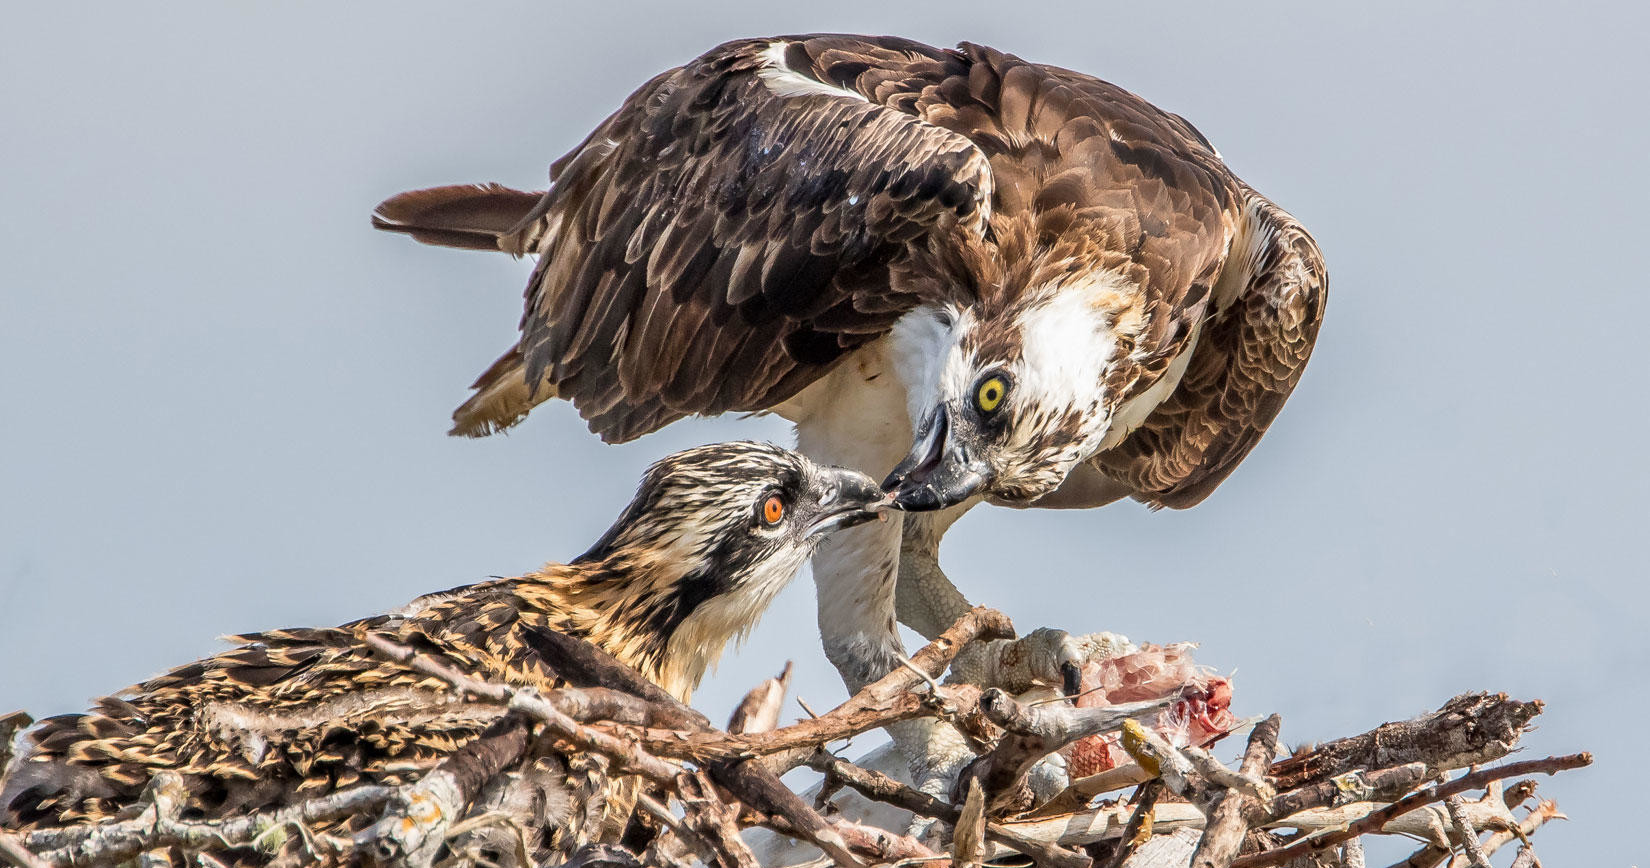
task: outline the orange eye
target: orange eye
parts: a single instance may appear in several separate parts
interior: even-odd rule
[[[775,525],[783,519],[785,514],[785,504],[783,498],[778,494],[771,494],[762,502],[760,513],[764,522],[769,525]]]

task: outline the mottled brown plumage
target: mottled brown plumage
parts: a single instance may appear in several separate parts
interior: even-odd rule
[[[654,466],[625,514],[592,550],[573,562],[419,598],[399,611],[328,628],[278,630],[230,638],[237,647],[184,666],[99,701],[91,712],[50,718],[31,733],[32,747],[0,789],[0,819],[8,826],[38,826],[105,818],[129,808],[157,770],[176,770],[188,782],[190,815],[211,817],[298,800],[364,781],[394,783],[413,780],[480,734],[503,709],[466,700],[444,683],[374,654],[364,640],[374,634],[417,649],[473,676],[548,690],[562,683],[538,649],[537,635],[550,630],[589,640],[684,700],[729,640],[749,629],[774,593],[796,572],[826,530],[864,520],[886,498],[872,481],[859,473],[815,466],[797,454],[762,444],[720,444],[676,454]],[[585,807],[568,792],[592,785],[567,764],[550,758],[522,779],[546,819],[541,845],[554,847]],[[784,518],[768,523],[761,509],[772,495],[785,499]]]
[[[1148,503],[1188,507],[1220,483],[1265,430],[1304,367],[1322,312],[1324,270],[1312,241],[1294,220],[1238,180],[1192,125],[1107,82],[968,43],[947,51],[892,37],[816,36],[734,41],[656,77],[551,170],[554,186],[529,208],[532,195],[495,188],[444,188],[405,194],[381,205],[377,224],[437,243],[460,223],[465,246],[487,246],[540,257],[529,287],[522,341],[476,383],[478,395],[456,413],[455,433],[484,434],[514,424],[535,404],[556,395],[571,400],[605,440],[629,440],[685,415],[773,409],[925,301],[975,308],[1004,333],[1030,293],[1064,277],[1103,271],[1124,276],[1132,297],[1117,300],[1133,346],[1109,373],[1114,402],[1141,395],[1196,343],[1199,360],[1160,405],[1094,464]],[[493,207],[486,219],[453,219],[454,202]]]
[[[1091,508],[1129,497],[1153,507],[1192,507],[1220,485],[1258,442],[1299,380],[1318,333],[1328,285],[1322,256],[1301,224],[1239,179],[1192,124],[1113,84],[970,43],[946,50],[894,37],[814,35],[731,41],[644,84],[581,144],[551,167],[552,186],[529,208],[526,194],[457,187],[406,193],[380,205],[376,226],[440,242],[537,256],[517,344],[484,373],[455,415],[454,433],[478,437],[514,425],[543,400],[567,398],[604,440],[626,441],[687,415],[771,411],[797,423],[799,447],[815,458],[889,476],[905,518],[846,534],[823,547],[814,566],[825,651],[852,688],[887,673],[903,650],[893,622],[896,580],[899,619],[931,638],[968,608],[936,564],[945,529],[973,504]],[[1052,661],[1072,646],[1050,652],[1019,657]],[[520,219],[499,229],[511,207]]]

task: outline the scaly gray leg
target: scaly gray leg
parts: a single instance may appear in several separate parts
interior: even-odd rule
[[[1039,684],[1071,688],[1077,667],[1092,656],[1118,654],[1128,641],[1109,632],[1075,637],[1059,629],[1044,628],[1017,639],[976,643],[959,654],[952,667],[952,679],[983,686],[995,686],[1016,694]],[[972,607],[937,563],[940,540],[952,524],[979,501],[974,500],[944,511],[906,514],[901,541],[895,606],[900,621],[931,640]],[[1089,508],[1110,503],[1126,495],[1128,490],[1102,476],[1088,464],[1079,465],[1059,489],[1032,505],[1039,508]]]

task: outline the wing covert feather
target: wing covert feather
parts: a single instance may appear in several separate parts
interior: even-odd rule
[[[538,218],[545,223],[521,329],[526,380],[570,399],[604,439],[629,440],[683,415],[764,409],[799,390],[849,350],[882,333],[918,301],[890,290],[886,269],[909,246],[940,230],[982,231],[992,191],[988,163],[970,140],[891,106],[898,94],[877,71],[903,69],[907,89],[957,72],[954,54],[895,39],[803,37],[731,43],[650,81],[573,153],[558,163]],[[855,82],[840,77],[857,68]]]

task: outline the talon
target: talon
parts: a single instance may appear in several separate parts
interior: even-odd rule
[[[1074,697],[1081,692],[1082,671],[1076,664],[1070,661],[1060,663],[1060,670],[1062,677],[1062,686],[1065,697]]]

